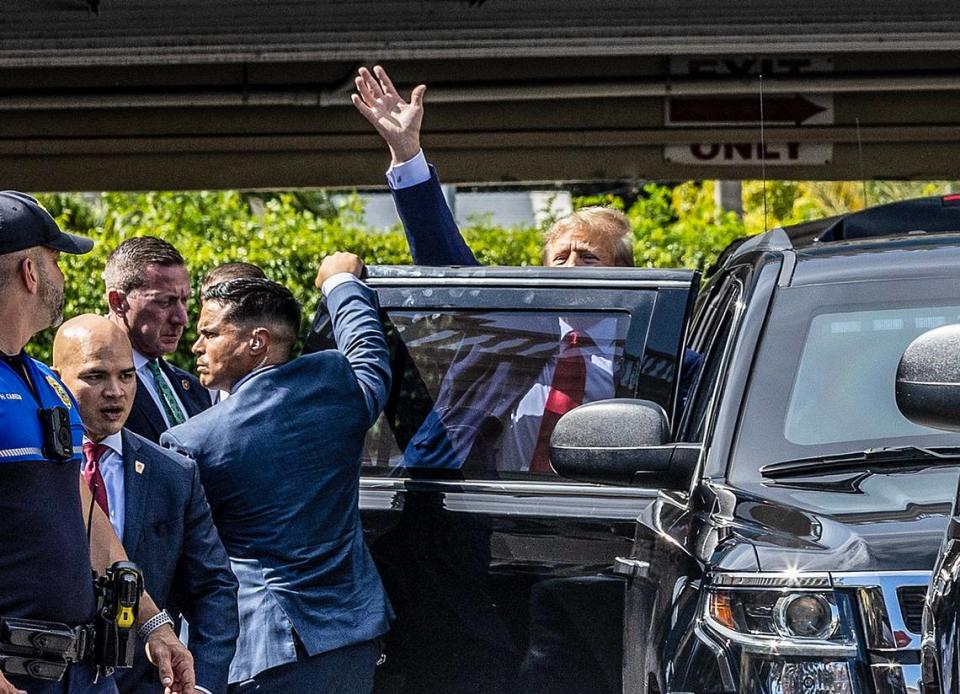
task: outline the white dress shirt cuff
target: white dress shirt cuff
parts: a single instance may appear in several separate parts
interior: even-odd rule
[[[338,286],[346,282],[353,281],[359,281],[357,277],[351,273],[347,272],[342,272],[332,275],[323,282],[321,290],[324,296],[329,296],[332,291]]]
[[[417,185],[430,179],[430,171],[422,149],[414,157],[407,161],[395,165],[391,165],[386,174],[389,187],[393,190],[399,190]]]

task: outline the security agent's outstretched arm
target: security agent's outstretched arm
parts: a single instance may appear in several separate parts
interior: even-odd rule
[[[160,680],[164,687],[165,694],[195,694],[195,680],[192,655],[182,643],[169,625],[164,625],[151,632],[146,639],[146,651],[148,659],[158,668]],[[80,477],[79,482],[83,510],[92,508],[90,535],[91,564],[100,575],[116,561],[126,561],[128,557],[109,520],[98,505],[92,503],[92,494]],[[141,597],[137,628],[158,613],[159,609],[148,594],[144,593]]]
[[[389,353],[382,325],[380,321],[375,293],[359,280],[363,271],[363,262],[355,254],[338,252],[323,259],[317,275],[316,286],[324,291],[338,350],[347,358],[357,379],[365,400],[369,417],[368,426],[374,423],[385,405],[390,388],[391,376],[389,365]]]

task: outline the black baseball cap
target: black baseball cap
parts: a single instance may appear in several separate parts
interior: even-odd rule
[[[7,190],[0,192],[0,255],[38,246],[44,246],[67,253],[82,254],[89,252],[95,243],[90,239],[63,232],[49,213],[31,196],[21,192]]]

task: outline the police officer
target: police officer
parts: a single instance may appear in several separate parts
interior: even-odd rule
[[[77,473],[81,457],[83,428],[72,396],[49,368],[25,355],[24,347],[35,333],[62,321],[64,278],[57,264],[59,253],[83,254],[92,249],[93,241],[62,232],[49,214],[30,196],[9,190],[0,193],[0,444],[0,517],[4,527],[0,542],[0,620],[23,619],[68,626],[78,633],[93,621],[96,607],[91,568],[101,571],[126,556],[107,518],[92,501],[91,494]],[[0,630],[0,694],[26,691],[32,694],[95,694],[117,692],[112,677],[99,676],[86,648],[82,648],[59,681],[24,675],[22,659],[13,658]],[[193,693],[194,676],[191,656],[172,631],[170,618],[144,594],[137,623],[149,656],[157,667],[166,692]],[[75,651],[83,641],[78,637],[72,647]],[[85,518],[92,518],[87,534]]]

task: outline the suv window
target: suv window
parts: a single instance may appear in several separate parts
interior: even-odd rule
[[[742,295],[743,286],[739,278],[731,277],[726,280],[715,295],[715,299],[704,307],[704,314],[691,338],[691,349],[697,349],[703,356],[703,362],[688,399],[686,408],[680,423],[678,440],[695,443],[704,441],[709,406],[716,394],[717,386],[725,359],[732,330],[738,314],[737,307]]]
[[[894,374],[903,351],[912,339],[933,328],[960,321],[960,306],[923,306],[822,313],[811,318],[785,417],[784,435],[789,442],[801,445],[829,444],[852,440],[923,435],[931,431],[911,423],[903,417],[890,395],[891,385],[890,374]],[[864,403],[873,403],[869,416],[862,416]]]
[[[917,426],[904,419],[895,403],[895,375],[901,353],[914,338],[939,324],[960,322],[955,280],[930,278],[922,280],[890,280],[781,288],[773,300],[746,394],[737,441],[751,443],[735,445],[730,478],[737,481],[760,480],[759,467],[776,462],[888,446],[960,446],[960,435]]]
[[[533,289],[486,287],[482,290],[459,287],[378,287],[392,355],[393,388],[384,413],[367,436],[362,458],[365,476],[403,476],[412,468],[418,476],[444,476],[452,470],[459,476],[502,479],[557,478],[544,457],[546,437],[542,434],[544,402],[559,395],[551,390],[555,377],[582,378],[581,395],[573,399],[581,403],[616,397],[647,397],[668,408],[676,372],[676,354],[661,352],[672,339],[677,351],[682,315],[677,315],[668,329],[650,325],[660,305],[657,287],[583,289],[571,284],[567,287],[540,287]],[[675,303],[682,308],[685,295],[680,295]]]

